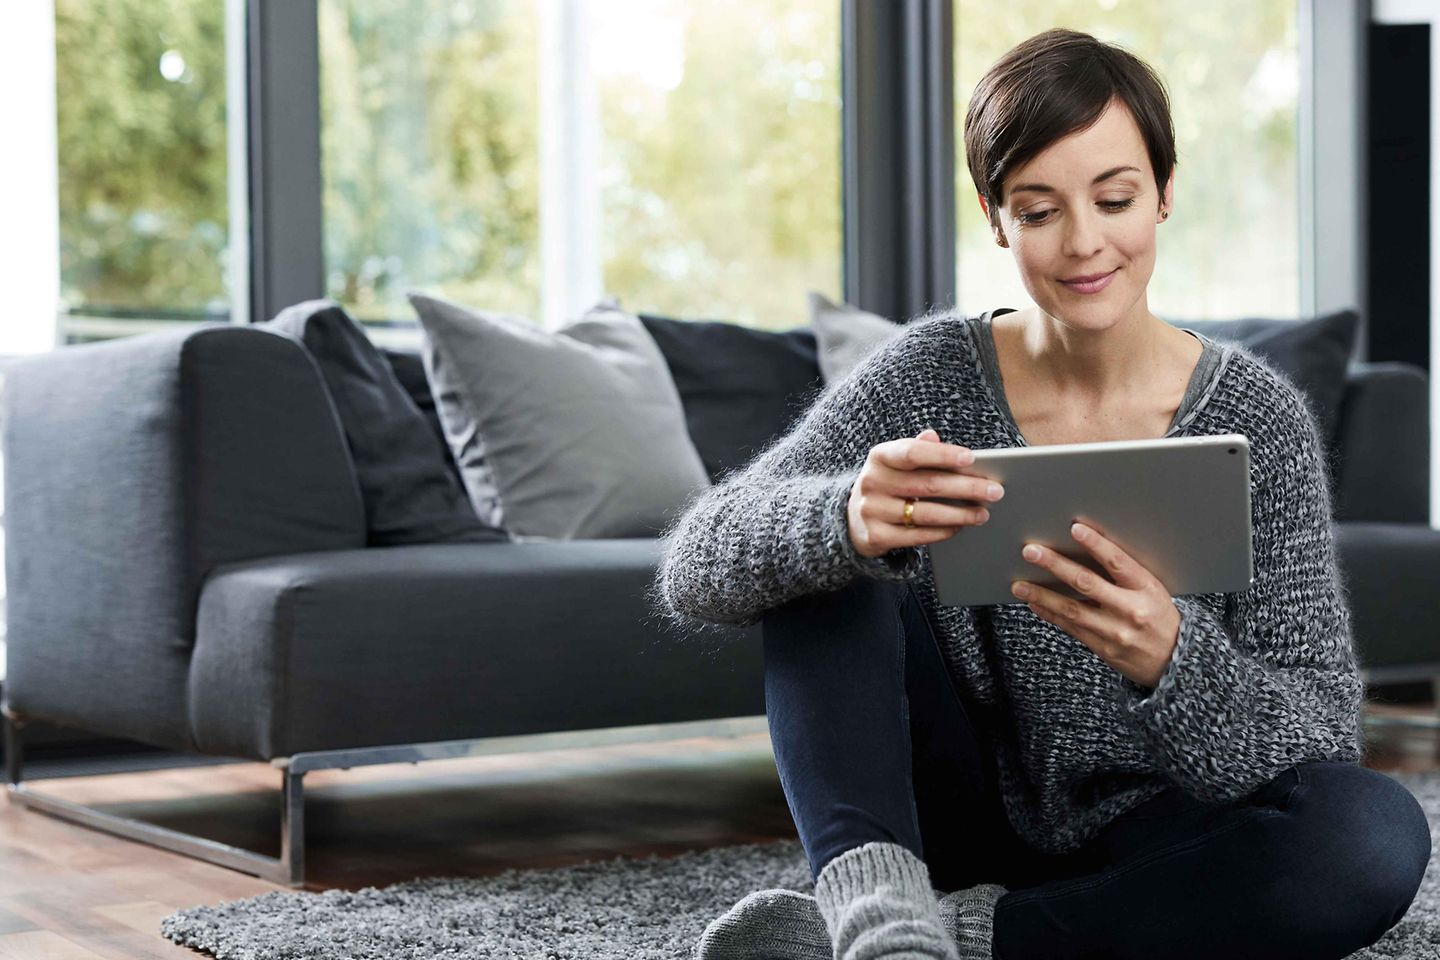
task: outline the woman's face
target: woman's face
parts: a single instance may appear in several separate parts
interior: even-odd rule
[[[997,235],[1011,249],[1024,286],[1040,310],[1074,328],[1104,330],[1118,321],[1148,314],[1146,291],[1156,260],[1156,228],[1162,210],[1169,210],[1173,184],[1173,171],[1162,206],[1142,136],[1127,106],[1115,99],[1092,126],[1055,142],[1005,178]],[[1065,282],[1109,273],[1098,289]]]

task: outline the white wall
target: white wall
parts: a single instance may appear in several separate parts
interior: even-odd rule
[[[0,98],[0,137],[6,145],[0,153],[0,244],[0,288],[5,290],[5,312],[0,318],[0,356],[46,352],[56,344],[59,295],[57,172],[56,151],[54,13],[52,0],[29,0],[6,6],[4,30],[0,30],[0,90],[24,92]]]
[[[58,206],[58,175],[56,155],[54,0],[27,0],[6,8],[4,29],[0,31],[0,90],[23,92],[19,95],[0,97],[0,136],[6,146],[0,152],[0,262],[0,289],[5,290],[5,309],[0,318],[0,391],[5,358],[48,351],[56,345],[59,298]],[[0,680],[5,676],[5,572],[0,564]],[[0,462],[0,561],[4,557],[3,466]]]

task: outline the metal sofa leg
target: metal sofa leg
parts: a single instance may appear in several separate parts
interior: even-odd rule
[[[292,887],[302,887],[304,882],[303,784],[304,772],[293,772],[285,760],[272,761],[282,772],[281,856],[277,859],[195,835],[173,830],[132,818],[115,815],[93,807],[39,793],[22,781],[23,751],[21,732],[25,720],[4,711],[4,735],[7,792],[12,803],[114,835],[137,841]]]
[[[303,886],[304,865],[304,801],[303,784],[305,773],[293,771],[290,765],[286,764],[282,771],[282,785],[281,853],[279,862],[286,875],[285,883],[293,887]]]
[[[19,729],[24,723],[17,718],[13,718],[8,710],[3,710],[6,781],[7,785],[19,785],[21,776],[21,752],[22,748]]]

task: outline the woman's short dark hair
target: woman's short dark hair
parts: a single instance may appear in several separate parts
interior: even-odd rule
[[[967,107],[964,124],[966,158],[972,179],[989,207],[991,225],[997,227],[1005,177],[1056,141],[1092,125],[1115,97],[1124,102],[1134,117],[1146,146],[1161,199],[1177,158],[1168,93],[1159,75],[1146,63],[1117,45],[1103,42],[1086,33],[1057,27],[1023,41],[1000,58],[979,81]]]

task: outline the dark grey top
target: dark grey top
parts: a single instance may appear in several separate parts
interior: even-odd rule
[[[1331,529],[1326,460],[1298,388],[1255,354],[1221,339],[1219,367],[1171,432],[1178,437],[1241,433],[1250,441],[1255,582],[1244,592],[1174,596],[1180,619],[1175,648],[1154,687],[1122,673],[1073,636],[1018,601],[971,608],[940,604],[924,546],[900,546],[876,557],[861,557],[849,532],[848,503],[871,450],[878,443],[932,429],[943,439],[981,450],[1024,445],[993,397],[978,348],[977,320],[949,311],[911,322],[815,401],[791,432],[745,467],[697,496],[660,539],[664,545],[652,596],[677,629],[709,623],[751,625],[790,599],[842,589],[858,575],[906,583],[916,592],[970,718],[995,746],[996,778],[1010,824],[1031,847],[1050,853],[1075,850],[1125,811],[1176,785],[1204,803],[1239,799],[1305,760],[1357,762],[1364,752],[1360,717],[1365,695]]]
[[[998,363],[990,321],[993,316],[1015,311],[1008,309],[985,311],[970,327],[997,406],[1008,419],[1018,436],[1020,432],[1008,403]],[[1181,328],[1201,341],[1204,348],[1190,380],[1187,389],[1167,431],[1167,437],[1195,405],[1208,387],[1219,366],[1222,350],[1214,340],[1193,330]]]

